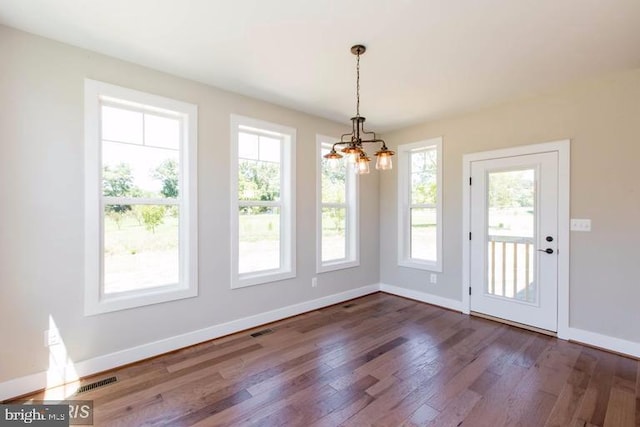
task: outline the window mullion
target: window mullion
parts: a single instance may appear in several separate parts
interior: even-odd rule
[[[104,204],[109,205],[166,205],[170,206],[175,205],[181,205],[181,199],[150,198],[113,197],[107,196],[103,196],[102,200]]]

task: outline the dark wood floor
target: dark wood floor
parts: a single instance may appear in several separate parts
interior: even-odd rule
[[[533,426],[640,426],[640,367],[638,361],[486,320],[463,315],[399,297],[378,293],[189,348],[105,374],[100,377],[116,375],[119,382],[74,397],[95,401],[95,425],[242,426],[246,425],[269,426],[492,426],[512,425]],[[269,327],[273,332],[255,338],[249,334]]]

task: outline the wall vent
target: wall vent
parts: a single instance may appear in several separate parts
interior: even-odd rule
[[[92,383],[86,384],[82,386],[77,390],[76,395],[79,394],[93,390],[97,388],[103,387],[109,384],[117,382],[117,377],[113,376],[112,377],[106,378]]]
[[[271,329],[263,329],[265,330],[258,331],[251,334],[250,335],[250,336],[255,338],[260,336],[265,335],[272,333],[273,333],[273,330]]]

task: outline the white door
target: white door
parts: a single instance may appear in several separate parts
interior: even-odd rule
[[[552,331],[557,331],[558,271],[558,152],[542,153],[475,161],[471,162],[470,234],[470,307],[472,311]]]

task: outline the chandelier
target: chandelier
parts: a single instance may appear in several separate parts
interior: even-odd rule
[[[365,131],[364,127],[365,117],[360,116],[360,56],[365,53],[366,49],[364,45],[355,45],[351,47],[351,51],[356,57],[356,115],[351,118],[352,126],[352,132],[342,135],[340,141],[334,143],[330,152],[324,156],[329,162],[331,166],[335,166],[343,156],[343,155],[336,151],[336,146],[345,146],[340,151],[346,155],[348,162],[354,164],[356,174],[367,174],[370,172],[369,165],[370,159],[364,149],[363,145],[369,143],[376,143],[381,144],[380,149],[374,154],[376,157],[376,169],[383,170],[387,170],[392,169],[392,157],[395,153],[387,148],[384,140],[377,138],[375,132]]]

